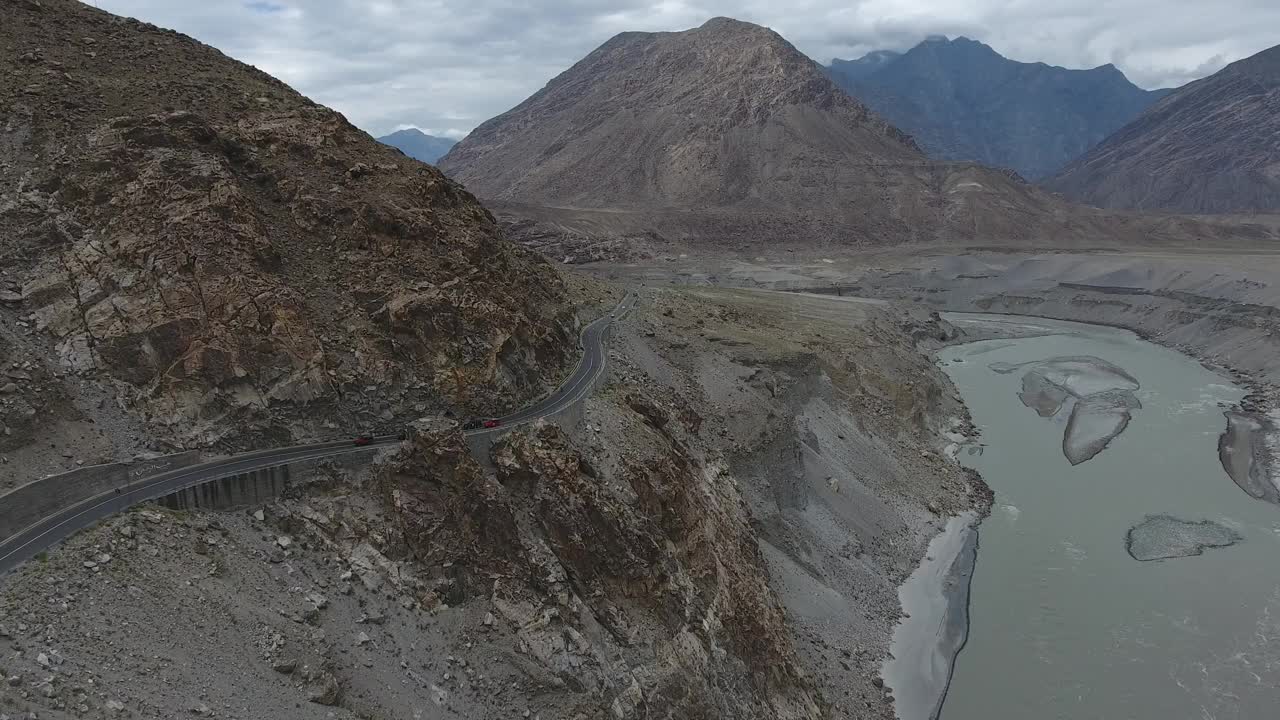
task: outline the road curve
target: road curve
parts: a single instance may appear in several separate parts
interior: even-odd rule
[[[399,436],[378,436],[367,446],[354,446],[351,439],[250,452],[165,472],[130,482],[126,485],[65,507],[0,541],[0,576],[80,530],[135,505],[222,478],[296,462],[377,450],[400,442]],[[467,436],[496,434],[559,412],[588,394],[605,368],[604,337],[612,321],[634,307],[634,296],[627,294],[612,312],[583,327],[580,339],[582,356],[574,371],[557,390],[526,408],[501,418],[499,427],[466,431]]]

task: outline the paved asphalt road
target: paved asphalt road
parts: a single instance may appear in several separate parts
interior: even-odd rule
[[[256,451],[162,473],[130,482],[127,486],[95,496],[60,510],[0,542],[0,576],[76,532],[129,507],[211,481],[252,471],[302,461],[358,452],[368,452],[400,443],[399,436],[377,436],[369,446],[354,446],[352,440],[346,440]],[[531,406],[502,418],[499,427],[466,431],[468,436],[496,434],[558,412],[579,400],[590,392],[605,365],[604,335],[615,316],[620,317],[634,305],[634,297],[628,294],[610,314],[598,319],[584,328],[580,340],[582,357],[574,372],[557,390]]]

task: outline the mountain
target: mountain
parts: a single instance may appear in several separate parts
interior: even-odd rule
[[[1026,178],[1039,179],[1059,169],[1145,110],[1169,91],[1148,91],[1135,86],[1112,64],[1088,70],[1071,70],[1038,63],[1023,63],[1004,58],[987,45],[962,37],[952,40],[935,35],[901,55],[881,50],[854,61],[834,60],[827,71],[839,85],[914,138],[930,156],[941,159],[974,161],[993,166],[1011,168]]]
[[[440,168],[485,200],[518,239],[564,261],[634,257],[660,245],[750,251],[764,247],[931,242],[1062,246],[1124,241],[1142,243],[1183,238],[1184,228],[1122,221],[1100,211],[1067,204],[1010,173],[973,164],[931,160],[904,134],[834,85],[822,69],[770,29],[718,17],[695,29],[668,33],[623,33],[606,42],[516,107],[482,124],[439,161]]]
[[[562,278],[542,258],[503,239],[491,215],[468,192],[432,167],[411,161],[272,77],[181,34],[110,14],[73,0],[1,1],[0,56],[6,58],[0,96],[6,123],[0,154],[0,358],[10,337],[50,343],[49,376],[110,390],[111,403],[150,423],[147,437],[261,447],[299,433],[312,436],[380,427],[433,410],[500,412],[548,390],[575,349],[576,321]]]
[[[769,29],[719,17],[694,30],[675,33],[623,33],[610,40],[517,107],[482,124],[439,161],[442,169],[484,198],[591,207],[653,206],[815,205],[849,178],[835,159],[861,164],[920,160],[912,141],[829,83],[813,63]]]
[[[835,86],[818,66],[770,29],[726,18],[716,18],[697,28],[677,33],[623,33],[608,41],[515,108],[482,124],[440,160],[440,167],[505,214],[526,218],[552,233],[578,232],[587,236],[654,236],[736,244],[778,241],[900,242],[987,231],[994,235],[1024,234],[1030,208],[1054,200],[1004,173],[979,167],[930,162],[908,137]],[[1032,212],[1039,217],[1051,215],[1047,206]]]
[[[1046,182],[1047,186],[1075,199],[1108,208],[1158,209],[1185,213],[1280,212],[1280,45],[1229,65],[1217,73],[1177,90]]]
[[[434,164],[456,144],[456,140],[428,135],[415,128],[403,129],[376,139],[380,142],[395,147],[410,157],[429,163]]]

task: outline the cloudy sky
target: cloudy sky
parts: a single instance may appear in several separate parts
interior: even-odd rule
[[[624,30],[682,30],[720,14],[768,25],[822,64],[834,57],[853,58],[875,49],[906,49],[930,34],[963,35],[986,42],[1007,57],[1077,68],[1114,63],[1139,85],[1150,88],[1182,84],[1280,42],[1280,3],[1276,0],[1054,0],[508,0],[88,0],[102,8],[184,32],[271,73],[317,101],[342,111],[352,122],[377,136],[410,125],[433,134],[459,137],[484,120],[516,104],[609,37]]]

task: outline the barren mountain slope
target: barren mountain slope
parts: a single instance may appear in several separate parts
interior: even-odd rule
[[[435,170],[374,141],[331,109],[317,105],[267,75],[180,34],[108,14],[72,0],[0,0],[0,109],[0,268],[0,320],[13,337],[54,343],[45,366],[113,387],[120,403],[180,437],[244,433],[254,445],[339,423],[367,428],[405,414],[447,407],[493,412],[520,404],[556,381],[575,345],[574,317],[558,274],[537,256],[504,241],[490,214],[469,194]]]
[[[1280,212],[1280,45],[1230,65],[1215,74],[1177,90],[1046,182],[1047,186],[1078,200],[1104,207],[1166,210],[1191,213]]]
[[[911,141],[834,87],[810,60],[769,29],[719,17],[696,29],[677,33],[623,33],[611,39],[516,108],[481,125],[443,158],[439,165],[482,197],[589,207],[663,205],[686,207],[801,203],[818,186],[835,179],[827,162],[835,157],[861,163],[908,162],[922,160]]]
[[[625,33],[610,40],[517,107],[481,125],[440,160],[440,168],[486,200],[518,228],[519,237],[560,257],[616,257],[628,254],[627,247],[666,242],[747,250],[773,244],[889,244],[907,242],[1079,245],[1165,240],[1167,228],[1068,204],[1009,173],[971,164],[930,161],[906,137],[835,86],[819,67],[770,29],[719,17],[698,28],[678,33]],[[1217,238],[1230,230],[1199,228],[1172,237]]]

